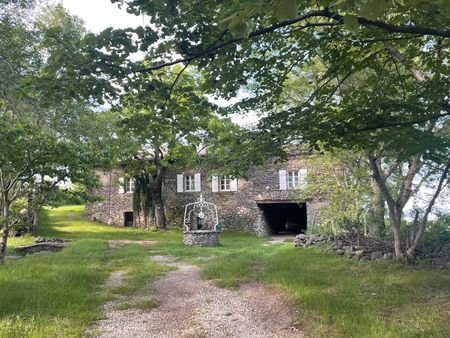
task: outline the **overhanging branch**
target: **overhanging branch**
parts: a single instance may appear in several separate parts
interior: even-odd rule
[[[427,35],[438,36],[450,38],[450,29],[440,29],[409,25],[395,25],[376,20],[371,20],[361,17],[357,17],[358,23],[363,26],[368,27],[375,27],[391,33],[399,33],[419,35]],[[344,17],[337,13],[329,11],[327,7],[326,9],[310,11],[293,19],[286,20],[250,33],[247,39],[249,39],[273,32],[281,28],[290,26],[313,17],[320,18],[326,18],[342,24]],[[214,53],[230,45],[246,40],[246,38],[234,38],[204,49],[198,53],[174,60],[160,63],[152,66],[134,70],[134,72],[149,72],[177,64],[191,61],[202,58],[206,56]],[[300,28],[302,29],[322,25],[331,25],[328,23],[307,23]]]

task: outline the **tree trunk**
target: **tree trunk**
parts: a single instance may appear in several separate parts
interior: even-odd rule
[[[34,199],[34,194],[31,190],[27,195],[27,220],[30,225],[30,229],[27,229],[28,231],[32,233],[34,230],[35,218],[36,213],[33,207]]]
[[[372,192],[371,203],[368,220],[367,222],[369,227],[369,236],[372,237],[378,238],[381,236],[381,232],[385,227],[385,204],[383,194],[379,186],[374,178],[372,176],[371,181],[371,186]]]
[[[400,227],[400,219],[395,216],[393,218],[391,215],[390,220],[390,225],[394,240],[394,245],[395,255],[397,259],[404,260],[405,255],[404,254],[402,244],[402,239]]]
[[[166,219],[164,207],[164,202],[162,196],[162,184],[157,184],[157,186],[152,190],[151,191],[154,203],[155,209],[156,226],[161,230],[163,231],[167,230]]]
[[[391,230],[393,234],[394,239],[394,243],[395,257],[401,260],[404,260],[405,256],[403,252],[402,243],[402,239],[400,227],[401,223],[402,207],[394,200],[387,187],[384,175],[381,170],[381,167],[377,160],[373,155],[369,155],[369,164],[373,174],[373,178],[381,191],[386,202],[388,207],[389,222]]]
[[[7,222],[8,222],[9,210],[9,202],[7,198],[7,194],[5,192],[3,196],[2,207],[2,214],[5,223],[2,225],[3,229],[2,240],[0,247],[0,264],[4,263],[6,255],[7,243],[9,235],[9,226]]]

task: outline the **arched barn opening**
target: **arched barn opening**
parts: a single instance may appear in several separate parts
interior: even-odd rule
[[[294,234],[305,233],[307,228],[307,206],[305,202],[289,201],[282,201],[284,200],[276,201],[273,200],[269,201],[257,201],[257,204],[263,213],[265,221],[272,235],[273,234]]]

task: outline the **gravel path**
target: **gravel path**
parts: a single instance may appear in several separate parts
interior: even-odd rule
[[[247,284],[236,290],[218,288],[208,281],[201,279],[199,267],[177,263],[178,269],[169,273],[153,284],[156,294],[142,295],[138,298],[116,300],[105,304],[104,309],[106,318],[97,323],[97,331],[100,337],[192,337],[237,337],[241,338],[252,337],[302,337],[303,335],[295,326],[296,313],[292,306],[286,302],[284,295],[280,292],[269,290],[258,284]],[[153,309],[144,311],[136,309],[120,310],[116,309],[117,304],[126,301],[134,301],[145,299],[156,299],[159,305]]]

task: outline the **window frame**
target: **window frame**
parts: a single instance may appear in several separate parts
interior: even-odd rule
[[[295,190],[300,188],[300,175],[299,170],[287,170],[287,189],[290,190]],[[291,186],[291,176],[292,178],[292,182],[293,184]]]
[[[135,189],[135,182],[134,178],[130,177],[124,177],[123,181],[123,185],[124,193],[133,193]]]
[[[195,174],[184,174],[183,177],[183,188],[184,192],[196,192],[195,181]],[[189,178],[189,191],[187,188],[188,176]]]
[[[219,186],[219,191],[222,191],[227,192],[231,191],[231,182],[232,180],[231,175],[220,175],[218,184]],[[222,179],[224,180],[224,184],[225,188],[222,188]],[[228,189],[227,187],[228,185]]]

